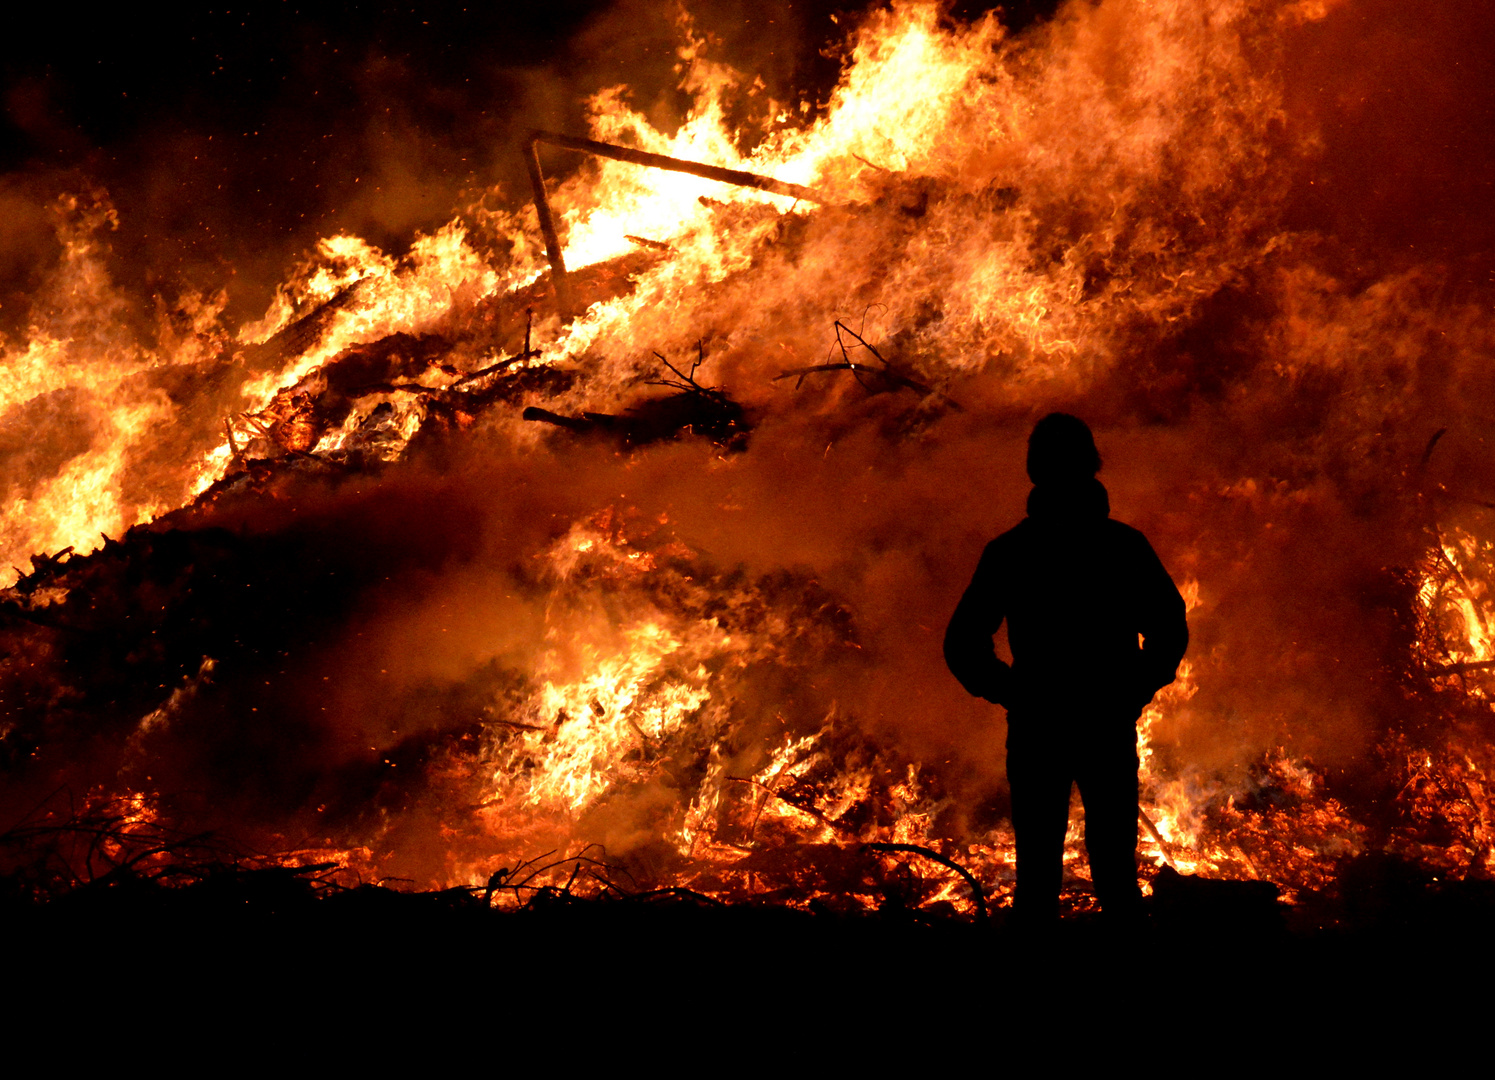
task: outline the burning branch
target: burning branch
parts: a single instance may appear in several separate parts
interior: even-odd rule
[[[837,345],[841,351],[842,361],[815,365],[788,370],[775,377],[774,382],[797,376],[796,389],[801,386],[805,377],[811,374],[833,371],[849,370],[861,385],[871,393],[879,391],[862,380],[865,373],[875,376],[894,386],[911,389],[921,396],[936,394],[958,410],[960,406],[953,399],[914,379],[889,361],[872,345],[838,319],[834,324]],[[883,366],[879,369],[852,360],[845,337],[853,339],[857,345],[869,351]]]
[[[578,434],[584,434],[593,431],[598,425],[598,420],[606,414],[584,413],[582,418],[568,417],[537,406],[527,406],[520,417],[526,421],[541,422],[564,428]]]
[[[649,380],[648,385],[664,386],[686,393],[699,395],[715,403],[731,402],[726,394],[718,388],[704,387],[695,381],[695,373],[704,363],[704,339],[698,339],[698,356],[692,363],[688,374],[676,367],[662,354],[656,350],[652,353],[673,373],[677,376],[677,380]]]
[[[677,368],[662,354],[655,349],[652,354],[676,375],[680,381],[676,382],[668,380],[653,381],[649,384],[667,386],[687,392],[709,393],[714,392],[698,385],[694,377],[695,373],[704,362],[704,339],[698,339],[698,358],[692,363],[689,373],[683,373]]]

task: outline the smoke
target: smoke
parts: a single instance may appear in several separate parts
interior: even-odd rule
[[[1289,221],[1330,237],[1354,254],[1343,272],[1361,285],[1366,273],[1430,264],[1444,264],[1454,284],[1488,288],[1488,258],[1494,242],[1489,211],[1491,161],[1495,156],[1489,99],[1491,12],[1482,5],[1454,0],[1416,11],[1380,0],[1357,0],[1334,6],[1331,16],[1308,24],[1290,38],[1283,71],[1287,106],[1298,122],[1312,128],[1321,147],[1312,168],[1299,177]]]

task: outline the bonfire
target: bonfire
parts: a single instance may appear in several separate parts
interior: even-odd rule
[[[852,914],[892,909],[930,919],[978,920],[1002,909],[1014,883],[999,709],[967,698],[941,662],[942,630],[984,543],[1023,515],[1022,443],[1035,417],[1058,408],[1086,417],[1098,435],[1115,516],[1146,531],[1187,598],[1193,643],[1180,676],[1143,714],[1142,868],[1159,895],[1186,879],[1257,883],[1270,904],[1308,908],[1389,866],[1432,889],[1486,880],[1495,864],[1490,726],[1495,680],[1495,480],[1485,442],[1494,354],[1487,275],[1436,253],[1382,250],[1340,228],[1335,199],[1312,190],[1342,147],[1303,97],[1309,59],[1331,55],[1362,3],[1248,0],[1071,3],[1016,33],[997,11],[966,19],[918,0],[899,0],[839,23],[840,78],[825,100],[773,100],[683,12],[677,28],[684,116],[661,128],[621,85],[588,100],[586,129],[516,138],[531,185],[498,188],[394,254],[352,234],[328,235],[290,269],[261,318],[231,325],[220,293],[184,294],[158,306],[153,326],[106,269],[117,209],[99,190],[61,192],[53,208],[59,255],[23,334],[3,343],[1,564],[17,568],[0,598],[0,754],[7,880],[41,898],[124,873],[186,884],[218,867],[288,869],[328,888],[397,880],[413,890],[463,890],[485,905],[665,894]],[[1068,850],[1067,910],[1093,908],[1076,805]]]

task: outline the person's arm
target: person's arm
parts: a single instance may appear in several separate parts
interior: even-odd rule
[[[1005,603],[998,566],[999,558],[994,541],[983,553],[972,580],[958,604],[947,628],[944,640],[944,656],[950,670],[969,693],[1004,706],[1008,704],[1012,678],[1011,667],[996,656],[994,637],[1005,616]]]
[[[1173,682],[1189,641],[1185,603],[1173,581],[1149,543],[1142,537],[1140,561],[1141,585],[1139,630],[1143,637],[1141,677],[1143,681],[1142,690],[1149,700],[1157,691]]]

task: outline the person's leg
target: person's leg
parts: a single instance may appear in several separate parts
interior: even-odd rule
[[[1063,873],[1063,848],[1067,825],[1072,776],[1052,749],[1009,744],[1007,763],[1016,851],[1017,873],[1014,914],[1027,923],[1044,923],[1056,920]]]
[[[1109,917],[1134,915],[1140,911],[1141,895],[1137,879],[1136,854],[1139,816],[1138,779],[1135,727],[1127,726],[1098,738],[1083,756],[1076,777],[1085,810],[1085,841],[1095,892],[1103,910]]]

